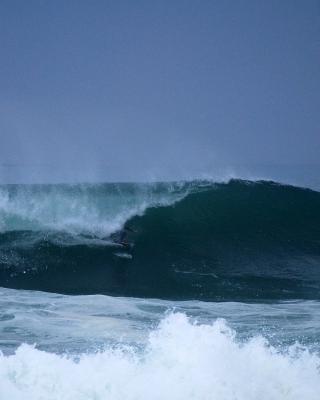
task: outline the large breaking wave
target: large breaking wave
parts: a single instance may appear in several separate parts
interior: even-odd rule
[[[165,184],[37,185],[9,185],[0,187],[0,286],[78,294],[95,293],[144,297],[179,298],[196,298],[208,300],[244,300],[299,298],[320,299],[320,192],[262,181],[256,182],[233,180],[227,183],[196,182]],[[129,250],[115,243],[112,234],[120,230],[125,223],[135,231],[128,238],[132,245]]]

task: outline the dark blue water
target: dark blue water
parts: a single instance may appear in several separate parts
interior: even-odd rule
[[[201,181],[151,184],[15,185],[1,185],[0,190],[0,351],[0,399],[35,400],[173,399],[276,400],[319,399],[320,389],[320,192],[266,181],[232,180],[226,184]],[[120,236],[125,237],[126,245],[118,244]],[[124,226],[131,229],[123,236]]]

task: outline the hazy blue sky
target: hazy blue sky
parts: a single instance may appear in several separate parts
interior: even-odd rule
[[[68,1],[0,0],[0,148],[1,180],[27,179],[62,180],[85,180],[93,178],[110,180],[127,179],[171,178],[213,173],[217,166],[234,167],[238,165],[273,165],[320,164],[320,2],[315,0],[179,1]]]

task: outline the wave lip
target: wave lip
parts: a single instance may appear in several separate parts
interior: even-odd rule
[[[178,400],[217,398],[227,400],[236,399],[243,400],[258,399],[281,399],[295,400],[300,399],[317,400],[320,389],[319,369],[320,359],[316,354],[311,354],[305,349],[293,346],[282,352],[269,345],[262,337],[256,337],[241,343],[237,341],[235,332],[230,329],[223,320],[218,320],[211,325],[192,324],[184,314],[169,314],[150,335],[147,346],[142,350],[129,346],[123,347],[107,348],[101,352],[90,354],[81,354],[76,357],[63,356],[45,352],[28,345],[22,345],[13,356],[0,356],[0,367],[1,393],[3,398],[22,399],[89,399],[162,399],[167,398]]]
[[[190,185],[186,183],[158,184],[79,184],[73,185],[69,184],[51,185],[0,185],[0,228],[1,232],[22,230],[41,231],[53,230],[76,234],[84,233],[104,237],[120,229],[127,220],[136,215],[142,215],[148,207],[171,204],[180,199],[188,193]]]

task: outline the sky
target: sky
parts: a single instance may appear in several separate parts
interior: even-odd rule
[[[153,180],[203,177],[245,170],[257,171],[262,168],[277,171],[277,165],[291,171],[299,165],[312,165],[315,171],[320,165],[320,2],[315,0],[277,0],[197,1],[179,0],[161,1],[139,0],[134,1],[0,0],[0,182]]]

